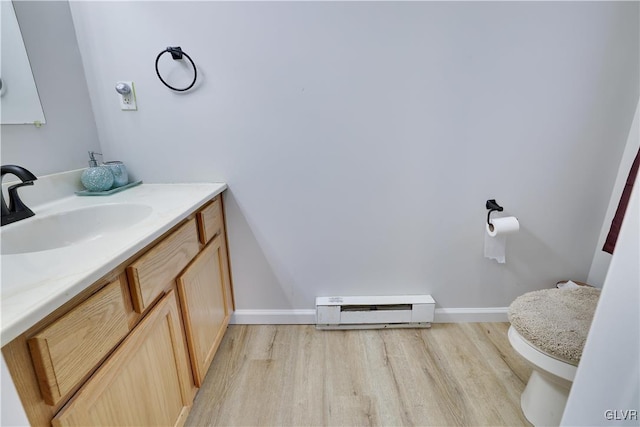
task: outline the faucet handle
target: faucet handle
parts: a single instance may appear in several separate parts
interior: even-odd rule
[[[26,169],[17,165],[2,165],[0,168],[0,182],[5,174],[12,174],[18,177],[22,182],[8,187],[9,199],[9,207],[7,207],[3,193],[0,198],[0,203],[2,212],[0,224],[3,226],[35,215],[20,199],[17,190],[21,187],[35,184],[32,182],[38,179],[35,175]]]
[[[23,211],[30,212],[33,216],[33,213],[22,201],[18,195],[17,191],[19,187],[34,185],[34,181],[28,181],[20,183],[8,187],[9,203],[9,208],[8,206],[10,212],[19,212]]]
[[[26,182],[21,182],[14,185],[8,187],[8,192],[14,192],[18,189],[17,188],[30,185],[34,185],[34,182],[32,181],[24,181]]]

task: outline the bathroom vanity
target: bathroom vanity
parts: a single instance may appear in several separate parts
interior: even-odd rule
[[[39,252],[3,254],[2,325],[3,355],[30,423],[34,425],[179,425],[183,423],[224,334],[234,307],[224,216],[222,193],[227,187],[223,184],[144,184],[115,196],[70,198],[66,207],[51,207],[44,217],[101,205],[127,206],[137,204],[149,206],[151,211],[126,229],[107,232],[91,240]],[[39,271],[19,275],[29,265],[39,265]]]

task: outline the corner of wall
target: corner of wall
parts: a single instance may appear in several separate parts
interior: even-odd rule
[[[609,205],[606,212],[598,241],[598,245],[595,249],[587,281],[588,283],[598,287],[602,287],[611,261],[611,255],[602,251],[605,240],[609,231],[610,225],[616,210],[630,169],[636,154],[640,146],[640,101],[636,108],[635,114],[629,131],[625,148],[620,163],[617,176],[613,187]]]

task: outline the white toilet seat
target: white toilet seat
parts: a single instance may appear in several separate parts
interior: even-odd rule
[[[548,372],[571,383],[574,379],[578,367],[555,358],[541,351],[530,343],[517,332],[511,325],[508,331],[508,338],[513,348],[524,358],[530,363],[540,369]]]

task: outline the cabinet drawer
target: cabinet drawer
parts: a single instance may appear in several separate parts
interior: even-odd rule
[[[214,201],[197,213],[200,236],[200,240],[204,245],[214,237],[222,232],[223,224],[222,206],[221,201],[221,196],[217,196]]]
[[[120,280],[115,280],[65,315],[33,337],[28,342],[43,398],[48,405],[55,405],[85,377],[129,332],[127,317],[122,295]]]
[[[191,219],[138,259],[127,268],[127,272],[135,311],[141,313],[160,295],[164,292],[199,251],[198,237],[195,219]]]

